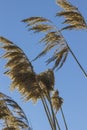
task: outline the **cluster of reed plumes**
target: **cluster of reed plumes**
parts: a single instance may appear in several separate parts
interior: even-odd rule
[[[52,69],[48,69],[47,71],[43,72],[39,73],[41,74],[36,74],[33,69],[33,67],[31,63],[23,51],[15,44],[7,39],[3,37],[0,37],[1,48],[4,48],[2,49],[6,50],[5,54],[1,57],[9,59],[8,60],[8,61],[5,66],[5,67],[9,69],[4,73],[7,75],[11,78],[12,82],[10,86],[11,90],[14,90],[16,87],[18,90],[23,96],[26,101],[32,100],[35,104],[37,100],[40,99],[42,100],[45,110],[45,111],[49,111],[48,105],[47,106],[46,99],[49,102],[52,110],[52,113],[54,117],[54,119],[51,119],[51,114],[48,114],[48,117],[50,121],[51,126],[53,129],[53,125],[54,125],[52,120],[55,120],[55,116],[54,111],[57,112],[61,106],[63,102],[63,100],[59,95],[59,94],[58,90],[55,90],[54,87],[55,80],[54,73]],[[47,112],[49,113],[51,112]]]
[[[54,71],[56,69],[60,69],[63,65],[66,60],[67,57],[69,52],[70,52],[85,75],[87,76],[86,72],[84,70],[80,64],[78,60],[70,48],[68,44],[63,36],[61,32],[64,30],[69,29],[69,30],[74,29],[87,29],[87,25],[84,19],[84,18],[76,7],[66,0],[57,0],[57,4],[64,9],[63,10],[63,11],[57,13],[56,16],[64,16],[65,20],[62,24],[69,24],[69,25],[59,30],[53,23],[52,21],[43,17],[32,17],[22,20],[22,22],[26,23],[29,31],[31,31],[31,30],[35,33],[44,33],[44,37],[40,39],[39,43],[44,43],[44,48],[41,53],[40,53],[31,61],[34,61],[39,58],[45,55],[49,52],[51,56],[47,59],[46,64],[49,64],[53,62],[54,64],[51,68],[45,71],[38,74],[36,74],[32,65],[30,61],[23,51],[23,50],[18,47],[17,45],[5,38],[1,36],[0,39],[1,46],[0,47],[6,51],[4,55],[1,57],[9,59],[5,66],[5,67],[9,69],[4,73],[7,75],[11,78],[12,82],[10,86],[11,90],[18,89],[18,90],[22,95],[23,96],[25,101],[27,101],[32,100],[35,104],[39,98],[42,102],[52,130],[61,130],[61,128],[59,124],[57,119],[56,114],[60,109],[62,114],[62,115],[65,125],[66,130],[68,130],[63,111],[61,106],[63,102],[63,100],[59,95],[59,91],[54,88],[55,84],[55,80]]]
[[[61,68],[67,57],[68,53],[68,48],[66,44],[66,42],[64,38],[58,29],[53,25],[52,21],[49,20],[45,18],[41,17],[32,17],[28,18],[21,21],[24,22],[27,24],[28,30],[30,30],[34,31],[34,33],[42,32],[44,33],[44,37],[40,39],[39,43],[40,41],[40,43],[44,43],[45,47],[39,55],[38,53],[38,56],[33,59],[33,61],[40,57],[45,55],[49,52],[51,52],[51,54],[52,56],[48,58],[48,61],[47,59],[46,64],[48,64],[52,62],[55,62],[53,67],[52,68],[53,71],[56,67],[57,69]]]
[[[31,128],[29,126],[28,121],[26,117],[24,112],[23,111],[15,101],[14,101],[9,97],[2,93],[0,93],[0,128],[2,128],[2,130],[20,130],[24,129],[27,130],[31,130]]]
[[[86,29],[87,27],[87,25],[84,18],[79,11],[78,8],[77,8],[71,4],[71,3],[66,0],[57,0],[57,4],[64,9],[63,10],[63,11],[57,13],[56,16],[64,16],[65,18],[65,22],[64,20],[63,24],[69,24],[69,25],[61,29],[61,30],[70,29],[68,30],[77,29]]]
[[[8,60],[8,61],[5,66],[5,67],[9,69],[4,73],[9,76],[12,80],[11,86],[11,90],[14,90],[16,88],[19,90],[22,95],[24,95],[24,97],[26,101],[32,99],[33,102],[35,102],[40,98],[42,97],[40,95],[46,96],[46,95],[51,93],[51,91],[54,91],[54,81],[55,83],[54,72],[50,69],[49,69],[46,71],[39,74],[36,74],[33,69],[33,67],[31,63],[23,51],[16,45],[7,39],[3,37],[0,37],[0,41],[3,45],[0,47],[6,50],[6,53],[1,57],[9,59]],[[53,104],[55,104],[54,102]]]

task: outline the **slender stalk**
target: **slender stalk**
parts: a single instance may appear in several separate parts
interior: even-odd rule
[[[45,111],[49,122],[52,129],[53,130],[54,130],[52,120],[49,109],[46,102],[43,98],[41,98],[44,108]]]
[[[65,118],[64,113],[62,109],[62,107],[60,108],[61,112],[64,122],[66,130],[68,130],[67,124]]]
[[[69,50],[75,60],[82,71],[87,78],[87,74],[81,65],[73,52],[67,43],[66,43]]]
[[[44,92],[46,95],[51,109],[51,114],[49,108],[43,93],[41,87],[41,85],[36,76],[36,80],[39,87],[40,92],[42,92],[40,96],[44,107],[44,109],[46,113],[48,120],[52,129],[52,130],[56,130],[56,124],[59,130],[61,130],[58,122],[55,114],[54,113],[53,107],[51,102],[51,98],[49,92],[47,94]],[[52,117],[51,115],[52,113]]]
[[[48,94],[46,95],[50,105],[52,114],[53,119],[54,129],[56,130],[56,127],[55,116],[53,108],[51,101],[50,95],[48,91]]]
[[[80,68],[82,72],[83,72],[86,77],[87,77],[87,73],[86,72],[76,57],[74,53],[70,47],[67,42],[63,36],[61,32],[62,31],[57,29],[59,28],[55,26],[51,20],[52,25],[56,28],[55,29],[58,33],[59,35],[59,32],[61,36],[65,42],[65,43],[67,46],[74,59]]]
[[[56,116],[55,114],[55,119],[58,129],[59,130],[61,130],[60,126],[56,117]]]
[[[84,74],[87,78],[87,74],[82,66],[78,60],[73,52],[69,46],[67,42],[64,38],[61,32],[62,31],[59,31],[65,42],[70,52],[78,65],[83,73],[84,73]]]
[[[47,105],[46,100],[45,100],[42,98],[41,97],[43,105],[47,116],[51,127],[53,130],[53,125],[51,117],[50,112]],[[61,130],[60,126],[56,117],[56,116],[55,114],[55,119],[58,129],[59,130]],[[49,114],[48,115],[48,113],[49,113]],[[49,117],[49,115],[50,115],[50,116]]]
[[[54,119],[52,120],[55,120],[55,125],[57,125],[58,129],[59,130],[61,130],[60,126],[57,119],[55,114],[54,113],[54,112],[51,101],[50,99],[51,99],[49,95],[48,94],[47,98],[49,102],[51,109]]]
[[[39,87],[40,92],[42,92],[40,96],[43,104],[44,108],[45,111],[49,122],[52,129],[53,130],[57,130],[54,128],[54,124],[51,116],[50,111],[45,99],[44,95],[42,91],[40,82],[38,80],[36,76],[36,80]]]

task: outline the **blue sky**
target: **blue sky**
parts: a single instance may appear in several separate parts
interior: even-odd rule
[[[25,29],[25,24],[21,22],[21,20],[32,16],[42,16],[52,20],[57,27],[60,28],[62,27],[62,23],[63,19],[61,18],[55,17],[55,14],[61,9],[56,5],[54,0],[4,0],[0,0],[0,36],[3,36],[7,38],[17,44],[26,54],[31,61],[40,51],[41,47],[37,45],[40,35],[35,34],[35,36],[32,32],[28,32],[26,27]],[[87,79],[82,72],[73,58],[71,54],[69,54],[67,59],[64,65],[59,71],[55,71],[55,88],[59,90],[60,94],[60,96],[64,99],[63,108],[68,126],[69,130],[86,130],[87,128]],[[30,124],[32,126],[33,130],[50,130],[50,126],[49,125],[42,105],[40,101],[39,100],[37,104],[33,105],[31,101],[27,103],[23,103],[20,95],[18,91],[10,92],[9,87],[11,82],[9,78],[3,74],[5,70],[4,67],[5,63],[5,59],[0,59],[0,91],[6,94],[14,99],[22,108],[26,114]],[[74,52],[76,56],[87,73],[87,30],[83,30],[81,31],[65,31],[64,30],[63,35],[71,48]],[[85,18],[87,23],[87,2],[86,0],[82,0],[78,1],[74,0],[71,3],[78,7],[80,11]],[[50,66],[45,65],[44,61],[45,57],[34,62],[33,63],[34,69],[36,73],[38,73],[45,70]],[[64,130],[64,125],[61,116],[60,112],[59,111],[57,115],[62,128],[62,130]],[[1,56],[2,52],[0,49],[0,54]]]

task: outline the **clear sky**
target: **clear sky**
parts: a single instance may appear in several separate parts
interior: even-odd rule
[[[40,37],[40,35],[35,34],[35,36],[32,32],[28,32],[26,27],[25,29],[25,24],[21,22],[21,20],[32,16],[42,16],[52,20],[57,27],[61,29],[63,19],[61,18],[55,17],[55,14],[61,9],[56,5],[54,0],[0,0],[0,35],[5,37],[17,44],[26,54],[31,61],[40,51],[41,47],[37,44]],[[87,130],[87,79],[81,71],[71,54],[69,54],[67,59],[64,65],[59,71],[55,71],[55,88],[59,90],[60,94],[60,95],[64,100],[63,106],[63,110],[65,115],[69,130]],[[5,59],[0,59],[0,92],[2,92],[13,98],[22,108],[27,116],[28,119],[31,127],[35,130],[50,130],[50,126],[49,125],[42,105],[40,101],[35,105],[33,105],[31,101],[27,103],[23,103],[20,94],[17,92],[19,91],[11,92],[10,93],[9,86],[11,82],[9,78],[3,74],[5,71],[4,67],[5,63]],[[83,30],[81,31],[64,31],[63,34],[66,40],[74,52],[79,61],[86,71],[87,73],[87,31]],[[87,0],[72,0],[71,3],[78,7],[80,11],[85,18],[87,23]],[[34,62],[33,63],[34,69],[36,73],[46,70],[49,66],[46,66],[44,62],[44,58],[41,59]],[[57,116],[58,116],[60,124],[61,124],[62,130],[64,130],[64,125],[61,116],[60,112],[58,112]],[[0,49],[0,54],[1,56],[2,52]]]

